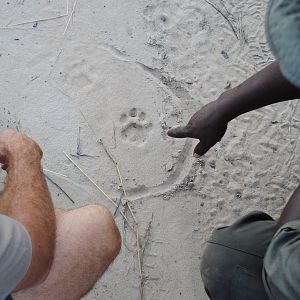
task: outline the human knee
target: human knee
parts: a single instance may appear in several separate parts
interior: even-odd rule
[[[119,254],[121,247],[121,238],[120,233],[112,215],[109,210],[104,207],[100,205],[94,204],[96,205],[89,205],[84,208],[88,211],[89,217],[94,225],[93,228],[89,228],[96,236],[100,234],[102,239],[105,244],[105,253],[107,257],[113,259]]]

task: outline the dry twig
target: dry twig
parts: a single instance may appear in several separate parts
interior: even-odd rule
[[[227,9],[225,6],[226,13],[225,13],[213,3],[208,0],[205,0],[205,2],[209,4],[211,6],[220,14],[221,14],[226,21],[228,23],[237,39],[239,40],[239,38],[236,27],[230,19],[231,14]]]
[[[141,300],[143,300],[143,280],[142,265],[140,249],[139,229],[138,224],[136,224],[136,225],[136,240],[137,250],[138,264],[139,268],[140,282],[140,294]]]
[[[33,23],[48,21],[53,20],[59,19],[64,17],[68,16],[69,12],[69,0],[67,0],[67,5],[66,13],[64,14],[52,17],[43,18],[32,20],[24,21],[19,23],[11,24],[7,26],[3,27],[0,27],[0,29],[14,29],[11,27],[14,27],[28,24]]]
[[[140,250],[140,244],[139,227],[138,223],[135,217],[131,207],[127,199],[127,195],[122,176],[117,162],[104,144],[101,138],[98,141],[101,146],[102,144],[103,149],[104,149],[108,156],[114,164],[116,168],[118,174],[119,180],[123,190],[126,201],[126,205],[128,208],[135,223],[136,231],[136,240],[137,256],[139,269],[140,285],[140,294],[141,300],[143,300],[143,287],[144,283],[142,271],[142,260]]]
[[[126,206],[128,207],[132,217],[135,223],[137,224],[137,221],[135,217],[131,207],[128,201],[127,195],[124,184],[123,180],[119,167],[118,163],[114,158],[110,152],[104,144],[102,139],[99,139],[98,142],[102,146],[104,150],[115,166],[119,179],[120,183],[122,187],[123,191],[126,201]]]
[[[61,188],[56,182],[51,179],[48,175],[44,174],[46,178],[60,190],[61,190],[72,203],[75,204],[75,201]]]
[[[120,206],[122,202],[122,198],[124,193],[122,190],[122,192],[119,199],[118,206],[117,206],[113,215],[116,216],[117,211],[118,211]]]
[[[104,150],[115,166],[117,171],[118,175],[123,191],[124,195],[126,199],[126,206],[128,207],[133,219],[135,223],[136,231],[135,229],[136,236],[137,254],[138,260],[139,272],[141,283],[140,281],[141,293],[141,299],[143,299],[143,283],[142,268],[142,264],[140,252],[140,240],[138,223],[136,219],[129,203],[128,202],[127,195],[122,176],[119,168],[118,163],[114,158],[101,139],[100,139],[96,141],[102,146]],[[79,110],[82,116],[86,122],[96,138],[97,138],[97,136],[94,130],[89,123],[80,108]],[[120,212],[124,217],[127,221],[125,214],[125,212],[120,211]],[[132,228],[129,223],[127,220],[128,225]],[[117,207],[119,206],[115,204],[116,208]],[[125,224],[124,226],[124,231],[125,229]]]
[[[81,127],[79,126],[78,134],[77,139],[77,145],[76,154],[70,154],[71,156],[79,158],[80,157],[88,157],[92,158],[99,157],[98,155],[93,155],[87,154],[80,152],[82,151],[81,148],[81,140],[80,136],[81,132]]]
[[[43,171],[51,173],[57,175],[64,177],[68,177],[66,175],[52,171],[47,169],[43,169]]]
[[[113,200],[97,185],[94,180],[91,179],[83,170],[66,152],[63,152],[65,155],[75,166],[92,184],[110,201],[116,208],[117,206],[117,205],[114,200]],[[123,217],[127,222],[130,228],[135,232],[135,230],[130,224],[130,223],[125,215],[120,210],[120,212]]]
[[[139,268],[140,286],[140,291],[141,299],[143,299],[144,291],[144,286],[146,278],[144,275],[143,270],[143,261],[145,253],[146,248],[149,242],[151,235],[150,230],[151,232],[151,227],[153,220],[153,212],[151,218],[151,219],[147,227],[144,238],[144,243],[141,249],[140,247],[141,246],[137,244],[137,247],[139,247],[139,249],[137,252],[137,254],[139,254],[138,262],[139,260]],[[126,272],[126,276],[127,276],[131,267],[135,257],[133,256],[128,268]]]
[[[73,17],[74,16],[76,7],[78,0],[75,0],[73,4],[72,10],[70,16],[68,20],[62,36],[62,40],[60,44],[61,46],[58,53],[56,58],[53,64],[53,66],[49,74],[49,76],[51,75],[52,71],[54,68],[63,50],[62,45],[63,44],[65,35],[69,27],[71,20]],[[68,6],[69,8],[69,5]]]

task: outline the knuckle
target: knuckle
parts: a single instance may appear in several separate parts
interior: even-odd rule
[[[186,127],[186,131],[187,130],[190,132],[196,131],[197,130],[197,126],[196,126],[195,122],[189,122]]]

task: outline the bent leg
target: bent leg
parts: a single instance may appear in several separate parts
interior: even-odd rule
[[[28,289],[17,292],[13,296],[13,300],[40,299],[55,300],[59,299],[70,300],[74,300],[79,299],[89,291],[109,266],[118,254],[120,250],[121,240],[119,232],[111,215],[108,210],[99,205],[89,205],[81,208],[66,212],[59,210],[56,211],[57,224],[57,230],[55,254],[52,266],[47,278],[43,283]]]
[[[245,216],[230,226],[215,230],[207,244],[202,258],[201,267],[201,274],[205,289],[210,299],[217,300],[231,300],[235,299],[252,300],[265,300],[269,299],[265,291],[262,279],[263,257],[275,231],[276,222],[271,217],[264,213],[260,212],[253,212]]]

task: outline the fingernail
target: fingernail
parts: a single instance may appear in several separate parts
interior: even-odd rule
[[[194,158],[199,158],[202,157],[198,154],[194,152],[193,155]]]

